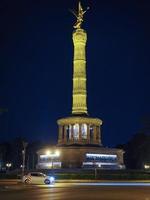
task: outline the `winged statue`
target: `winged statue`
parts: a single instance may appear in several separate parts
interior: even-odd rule
[[[86,10],[83,10],[82,5],[81,7],[81,2],[79,2],[78,9],[78,11],[77,12],[73,10],[70,10],[72,13],[77,19],[77,20],[73,27],[76,29],[80,29],[82,24],[84,20],[83,19],[84,14],[86,13],[89,8],[88,6]]]

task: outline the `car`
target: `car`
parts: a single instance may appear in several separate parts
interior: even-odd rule
[[[23,176],[22,181],[23,183],[28,184],[49,184],[53,185],[55,182],[55,178],[52,176],[47,176],[46,174],[39,172],[32,172],[28,173],[29,174]]]

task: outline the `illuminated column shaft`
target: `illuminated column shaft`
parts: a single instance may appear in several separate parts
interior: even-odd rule
[[[74,58],[73,65],[74,63],[73,74],[73,101],[72,110],[72,114],[87,114],[87,102],[86,81],[86,61],[85,50],[87,38],[87,36],[86,32],[82,29],[76,29],[73,34],[74,53]]]

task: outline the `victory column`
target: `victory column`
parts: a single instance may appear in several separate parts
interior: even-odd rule
[[[49,147],[48,152],[60,152],[59,157],[56,153],[47,154],[47,149],[42,149],[38,151],[38,161],[37,168],[42,169],[47,169],[52,167],[57,168],[70,168],[83,167],[97,165],[97,167],[102,168],[119,169],[124,168],[123,159],[123,153],[124,153],[121,149],[107,148],[102,146],[101,139],[101,130],[102,120],[97,118],[90,118],[87,107],[87,100],[86,77],[86,56],[85,49],[86,51],[87,34],[85,30],[81,26],[84,20],[83,19],[84,15],[89,8],[84,11],[79,1],[78,12],[70,11],[76,16],[77,20],[74,26],[73,37],[74,50],[73,67],[73,77],[72,108],[72,114],[68,117],[62,118],[57,121],[59,127],[58,140],[58,145]]]

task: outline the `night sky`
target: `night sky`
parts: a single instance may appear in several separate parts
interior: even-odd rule
[[[57,126],[56,122],[58,118],[70,116],[72,104],[72,70],[73,48],[72,37],[73,25],[76,21],[74,16],[69,11],[70,8],[77,8],[78,1],[74,0],[63,1],[57,0],[53,1],[47,0],[23,1],[25,0],[5,0],[0,3],[1,12],[0,23],[0,98],[0,108],[8,108],[8,112],[0,113],[0,141],[10,140],[16,137],[24,137],[30,141],[37,140],[53,142],[57,141]],[[141,119],[150,114],[150,1],[110,1],[84,0],[81,4],[85,7],[90,6],[90,10],[86,13],[83,27],[87,32],[88,36],[87,51],[88,105],[89,115],[92,117],[97,117],[103,120],[102,132],[103,144],[107,146],[114,146],[118,144],[127,142],[136,133],[142,128]]]

